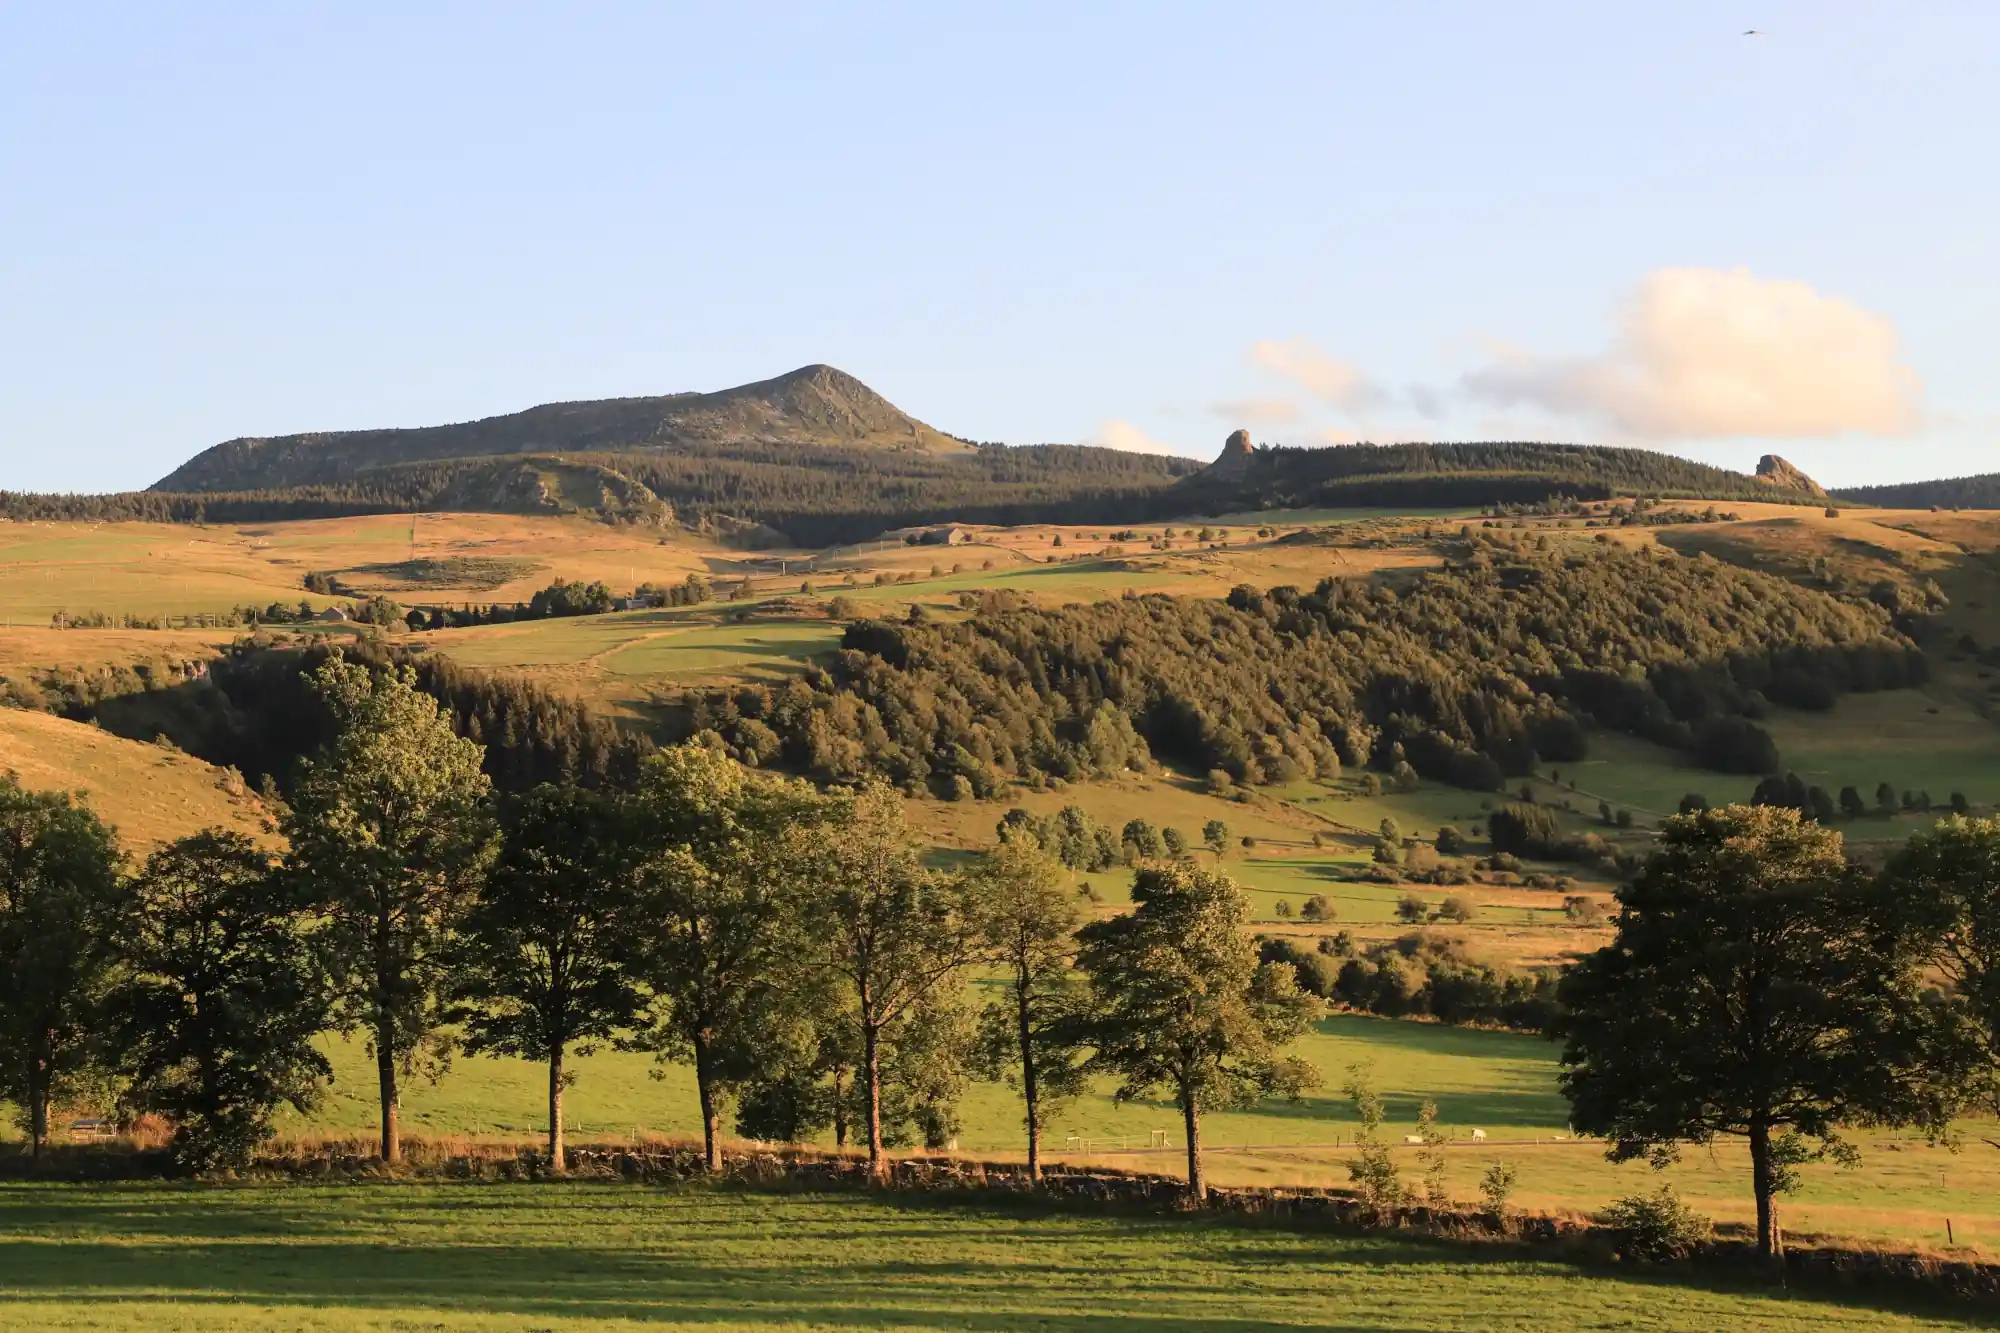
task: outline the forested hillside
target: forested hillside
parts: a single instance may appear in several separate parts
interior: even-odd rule
[[[1724,771],[1772,772],[1780,757],[1753,719],[1772,703],[1826,709],[1840,693],[1905,685],[1923,678],[1925,661],[1879,607],[1839,599],[1710,559],[1600,545],[1581,555],[1512,548],[1472,538],[1455,564],[1400,591],[1382,582],[1326,579],[1313,590],[1239,588],[1227,601],[1153,596],[1043,610],[994,597],[962,623],[860,621],[820,672],[783,686],[697,691],[686,697],[686,728],[715,731],[741,757],[841,780],[879,771],[911,787],[985,795],[1007,780],[1075,779],[1120,769],[1148,753],[1249,784],[1288,782],[1363,763],[1486,790],[1542,761],[1576,761],[1587,752],[1586,722],[1673,745]]]
[[[1839,493],[1842,497],[1870,504],[1896,508],[2000,509],[2000,472],[1959,478],[1851,488]]]
[[[1581,499],[1606,499],[1621,493],[1673,497],[1805,502],[1812,497],[1780,488],[1754,477],[1648,450],[1524,442],[1497,442],[1249,448],[1247,438],[1234,438],[1214,465],[1176,485],[1161,511],[1220,513],[1247,509],[1376,505],[1449,506],[1536,502],[1556,494]]]
[[[286,789],[298,758],[316,752],[332,734],[335,720],[306,680],[335,651],[330,645],[282,646],[253,638],[238,641],[202,673],[178,675],[168,684],[130,676],[125,682],[53,672],[40,702],[45,709],[135,740],[165,739],[210,763],[235,769],[254,787],[268,779]],[[484,744],[487,774],[501,791],[519,792],[544,782],[571,782],[590,787],[629,785],[649,744],[645,738],[517,676],[473,671],[434,654],[410,654],[364,638],[341,646],[342,653],[378,672],[406,668],[415,672],[417,687],[440,701],[459,734]]]

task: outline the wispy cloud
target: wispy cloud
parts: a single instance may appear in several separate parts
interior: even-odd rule
[[[1619,333],[1608,351],[1595,357],[1547,359],[1509,350],[1494,364],[1464,377],[1460,391],[1473,399],[1510,406],[1526,405],[1597,424],[1636,442],[1659,442],[1748,437],[1779,438],[1907,434],[1923,425],[1922,384],[1915,371],[1898,361],[1896,332],[1890,321],[1797,281],[1760,279],[1741,269],[1667,269],[1648,275],[1626,306]]]
[[[1262,340],[1253,345],[1250,355],[1253,362],[1293,381],[1328,405],[1346,411],[1362,410],[1382,400],[1384,395],[1378,386],[1356,366],[1331,356],[1304,339]]]
[[[1181,456],[1197,456],[1189,449],[1152,438],[1131,422],[1120,419],[1107,419],[1100,424],[1086,442],[1103,447],[1141,453]]]
[[[1212,404],[1210,410],[1214,416],[1234,422],[1262,425],[1282,425],[1297,422],[1301,416],[1300,406],[1292,400],[1276,398],[1253,398],[1223,401]]]

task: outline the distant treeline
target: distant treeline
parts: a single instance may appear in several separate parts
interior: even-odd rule
[[[422,508],[387,488],[358,484],[352,487],[323,487],[235,493],[185,494],[154,492],[126,492],[103,494],[42,494],[0,491],[0,517],[12,521],[211,523],[276,522],[410,511]]]
[[[1842,497],[1869,504],[1892,508],[2000,509],[2000,472],[1968,477],[1851,488],[1838,492]]]
[[[1012,780],[1078,779],[1163,757],[1210,772],[1214,785],[1285,783],[1364,764],[1487,791],[1545,761],[1572,762],[1585,757],[1587,722],[1673,746],[1722,771],[1775,772],[1779,753],[1754,719],[1773,703],[1820,710],[1842,693],[1907,685],[1924,679],[1925,660],[1880,606],[1849,602],[1710,559],[1600,545],[1583,554],[1545,551],[1468,528],[1457,563],[1402,590],[1364,580],[1325,579],[1314,590],[1238,588],[1226,601],[1160,595],[1042,610],[993,593],[962,623],[858,621],[820,671],[784,685],[691,690],[683,699],[681,726],[715,733],[741,758],[841,781],[879,773],[909,788],[983,797]]]

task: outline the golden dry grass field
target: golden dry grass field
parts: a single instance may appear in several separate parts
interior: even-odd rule
[[[222,827],[267,841],[264,806],[233,772],[215,767],[175,750],[124,739],[85,724],[20,709],[0,709],[0,772],[12,772],[30,789],[70,791],[82,795],[101,818],[116,827],[128,852],[136,857],[167,841],[208,827]]]

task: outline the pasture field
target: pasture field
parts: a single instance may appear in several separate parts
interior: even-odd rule
[[[1118,1217],[862,1193],[754,1193],[700,1186],[567,1185],[131,1186],[0,1186],[0,1318],[9,1328],[95,1330],[496,1331],[854,1329],[1228,1330],[1238,1333],[1309,1327],[1376,1332],[1628,1327],[1661,1331],[1945,1330],[1979,1326],[1961,1315],[1846,1304],[1722,1278],[1564,1266],[1507,1246],[1471,1247],[1417,1239],[1300,1233],[1204,1220]]]
[[[1605,1162],[1601,1143],[1575,1139],[1555,1080],[1557,1048],[1535,1036],[1341,1014],[1322,1019],[1294,1050],[1321,1070],[1324,1083],[1299,1102],[1203,1116],[1208,1173],[1217,1185],[1344,1185],[1358,1125],[1342,1089],[1351,1066],[1361,1065],[1388,1105],[1387,1139],[1410,1182],[1420,1174],[1414,1148],[1403,1144],[1425,1099],[1437,1103],[1442,1124],[1453,1133],[1447,1182],[1456,1199],[1477,1200],[1480,1175],[1495,1161],[1510,1162],[1520,1174],[1515,1204],[1534,1210],[1587,1213],[1666,1181],[1719,1222],[1751,1222],[1748,1154],[1734,1141],[1689,1151],[1668,1171]],[[1863,1164],[1852,1171],[1825,1162],[1803,1168],[1804,1187],[1781,1205],[1788,1230],[1903,1245],[1944,1247],[1949,1216],[1953,1241],[1965,1252],[2000,1257],[2000,1154],[1971,1134],[1959,1152],[1888,1131],[1859,1133]],[[578,1078],[564,1101],[574,1143],[698,1139],[699,1119],[692,1075],[683,1065],[659,1065],[644,1054],[605,1050],[572,1062]],[[432,1141],[535,1142],[544,1125],[546,1076],[542,1067],[511,1058],[462,1057],[438,1084],[411,1083],[404,1096],[404,1131]],[[1057,1114],[1044,1141],[1050,1159],[1177,1175],[1184,1166],[1179,1112],[1163,1097],[1118,1103],[1107,1080]],[[291,1115],[282,1122],[281,1136],[302,1141],[353,1140],[365,1154],[376,1117],[373,1071],[360,1038],[328,1041],[336,1075],[328,1099],[310,1119]],[[1018,1160],[1023,1152],[1018,1096],[1002,1083],[967,1084],[958,1151],[987,1160]]]
[[[92,726],[26,710],[0,708],[0,772],[12,772],[30,789],[58,789],[81,793],[102,819],[116,827],[128,852],[136,859],[158,845],[203,828],[219,826],[265,841],[263,803],[232,774],[176,750],[120,738]]]

